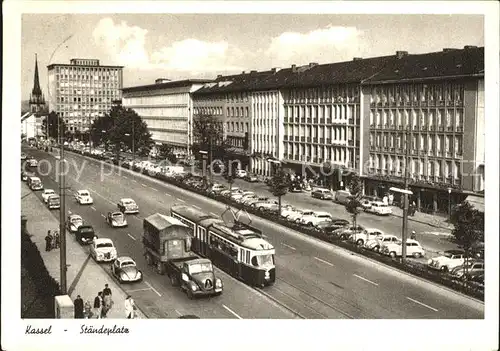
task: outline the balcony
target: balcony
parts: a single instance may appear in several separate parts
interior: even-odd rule
[[[443,156],[443,152],[441,150],[437,150],[436,152],[436,156]]]
[[[373,124],[370,124],[370,128],[375,128],[375,124],[371,123]]]
[[[299,155],[295,155],[294,158],[294,160],[299,161]]]
[[[326,139],[326,144],[327,144],[331,145],[332,143],[332,139],[330,138],[331,139]]]
[[[377,124],[376,128],[378,129],[382,129],[382,124]]]
[[[435,126],[431,125],[428,127],[429,132],[430,131],[434,131],[435,130]]]
[[[314,124],[318,124],[318,118],[314,118],[312,123]]]
[[[461,184],[461,180],[459,178],[455,178],[453,182],[454,185],[459,186]]]
[[[447,126],[447,131],[453,131],[454,129],[454,127],[452,126]]]
[[[389,150],[391,152],[395,152],[395,148],[394,147],[390,147]]]
[[[330,118],[326,119],[326,124],[332,124],[332,120],[333,119]]]
[[[317,160],[318,161],[316,162],[321,164],[323,161],[323,159],[322,158],[318,158]]]
[[[446,157],[452,157],[452,152],[450,151],[446,151]]]
[[[317,159],[316,157],[312,159],[313,164],[314,163],[318,163],[318,157]]]
[[[403,127],[403,125],[398,125],[398,129],[401,130],[403,130],[404,125]]]
[[[456,126],[456,132],[463,132],[463,126]]]
[[[318,143],[318,138],[316,137],[314,138],[313,139],[313,143]]]
[[[374,145],[370,145],[370,151],[376,151],[376,147]]]
[[[284,117],[284,123],[288,123],[288,117]]]
[[[320,118],[319,121],[320,124],[325,124],[325,119],[324,118]]]
[[[295,117],[294,120],[295,123],[299,123],[299,117]]]
[[[462,151],[459,151],[455,153],[455,158],[462,158],[463,156],[463,155]]]
[[[283,138],[284,141],[287,141],[288,139],[288,135],[284,135]]]
[[[439,126],[438,129],[440,131],[444,131],[445,129],[445,127],[443,126]]]

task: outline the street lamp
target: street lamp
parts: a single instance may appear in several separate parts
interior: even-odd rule
[[[451,224],[451,193],[452,189],[450,188],[446,189],[448,190],[448,209],[449,221]]]
[[[199,151],[199,152],[202,156],[202,175],[204,182],[204,183],[205,188],[207,184],[206,169],[206,162],[208,154],[208,152],[206,151]]]

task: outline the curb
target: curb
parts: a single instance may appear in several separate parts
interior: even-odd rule
[[[422,220],[418,220],[413,218],[408,218],[409,221],[417,222],[418,223],[425,224],[431,226],[435,228],[439,228],[449,230],[450,230],[451,232],[452,228],[447,227],[431,223],[432,222],[426,222]],[[402,215],[398,215],[393,213],[394,214],[390,214],[394,217],[403,218],[403,216]]]

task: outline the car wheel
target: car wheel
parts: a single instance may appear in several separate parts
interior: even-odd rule
[[[417,252],[416,251],[413,255],[413,257],[418,259],[419,258],[422,256],[421,253]]]
[[[393,252],[389,252],[391,253],[389,254],[391,258],[396,258],[396,252],[392,251]]]
[[[356,242],[357,245],[361,246],[365,243],[364,242],[362,239],[358,239]]]
[[[380,251],[380,247],[377,245],[378,246],[374,246],[373,249],[374,252],[379,252]]]
[[[441,269],[442,272],[447,273],[449,270],[447,266],[442,266]]]

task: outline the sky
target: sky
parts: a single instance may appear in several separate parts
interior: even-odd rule
[[[45,95],[47,90],[47,65],[53,63],[69,63],[70,58],[98,58],[103,65],[124,65],[124,87],[152,84],[156,78],[168,78],[174,80],[190,78],[214,78],[219,74],[231,74],[254,70],[265,70],[274,67],[288,67],[293,64],[304,65],[314,61],[320,64],[350,60],[354,57],[371,57],[394,54],[399,50],[407,51],[411,54],[439,51],[445,48],[461,48],[466,45],[484,46],[484,20],[482,15],[376,15],[246,14],[22,14],[22,47],[21,51],[22,99],[27,100],[33,86],[35,52],[38,56],[41,87]]]

